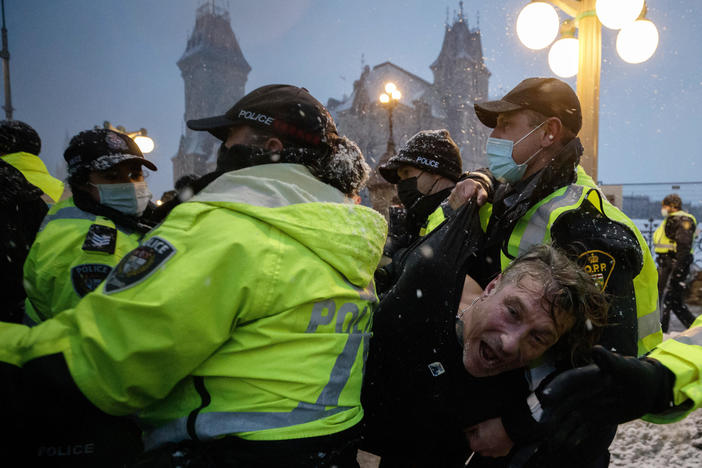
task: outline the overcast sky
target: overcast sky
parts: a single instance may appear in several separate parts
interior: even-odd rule
[[[43,140],[42,158],[53,173],[70,136],[108,120],[131,131],[144,127],[156,142],[156,150],[149,156],[161,169],[148,180],[156,197],[172,187],[171,161],[183,129],[184,96],[183,83],[177,64],[195,23],[195,13],[202,0],[5,0],[10,52],[12,94],[15,116],[36,128]],[[233,29],[251,69],[245,91],[270,83],[288,83],[306,87],[322,102],[351,93],[353,81],[361,74],[362,60],[371,67],[388,60],[429,81],[434,81],[429,67],[440,51],[448,9],[450,19],[459,7],[458,0],[220,0],[216,3],[229,9]],[[700,126],[702,107],[702,53],[698,45],[702,23],[702,2],[695,0],[648,0],[648,17],[657,25],[661,40],[654,57],[642,65],[625,64],[615,52],[616,32],[603,28],[603,58],[601,88],[599,179],[605,183],[702,181],[702,132]],[[547,50],[533,52],[522,46],[515,34],[516,16],[528,0],[465,0],[464,9],[470,28],[480,25],[486,63],[491,73],[490,98],[499,98],[520,81],[528,76],[553,76],[547,64]]]

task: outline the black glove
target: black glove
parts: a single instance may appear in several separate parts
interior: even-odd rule
[[[558,376],[540,392],[539,398],[544,412],[541,422],[552,435],[549,439],[550,450],[572,449],[582,442],[593,427],[611,424],[619,424],[636,419],[648,413],[657,413],[668,409],[672,404],[672,391],[676,377],[669,370],[657,361],[647,358],[624,357],[611,352],[600,346],[595,346],[592,353],[595,364],[567,371]]]

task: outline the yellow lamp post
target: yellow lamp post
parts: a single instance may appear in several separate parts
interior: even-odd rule
[[[385,92],[379,95],[380,104],[388,109],[389,127],[389,134],[387,150],[387,154],[394,154],[393,122],[392,117],[393,111],[402,95],[400,91],[393,82],[386,83],[384,88]]]
[[[524,45],[532,49],[543,49],[552,43],[558,33],[558,15],[555,6],[574,19],[567,19],[560,29],[562,38],[553,44],[549,53],[549,65],[556,75],[563,77],[577,76],[576,92],[582,107],[583,125],[579,135],[585,148],[581,164],[592,177],[597,181],[600,73],[601,69],[601,26],[620,30],[617,39],[617,51],[621,58],[629,63],[641,63],[652,56],[658,44],[658,33],[654,24],[644,18],[646,8],[644,0],[535,0],[524,7],[518,17],[516,26],[518,36]],[[577,40],[574,34],[577,27]]]
[[[124,133],[134,140],[134,141],[140,149],[143,154],[147,154],[153,151],[155,145],[154,140],[147,136],[147,130],[143,128],[133,132],[126,131],[125,127],[120,125],[116,127],[112,125],[109,121],[104,121],[102,128]],[[95,128],[99,128],[97,125]]]

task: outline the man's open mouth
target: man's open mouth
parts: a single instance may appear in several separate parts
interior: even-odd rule
[[[500,357],[485,341],[481,341],[479,348],[479,353],[483,361],[489,366],[493,366],[497,365],[500,361]]]

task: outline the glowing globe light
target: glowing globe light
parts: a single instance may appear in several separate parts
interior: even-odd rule
[[[650,20],[638,20],[621,29],[617,36],[616,47],[618,54],[624,61],[634,64],[642,63],[650,58],[656,50],[659,39],[659,35],[656,27]]]
[[[387,94],[384,93],[379,96],[379,99],[381,103],[386,104],[390,101],[390,96]]]
[[[548,62],[551,69],[557,76],[564,78],[568,78],[576,75],[578,71],[578,66],[579,46],[578,39],[574,38],[562,38],[554,43],[551,47],[548,56]]]
[[[153,140],[147,136],[138,135],[133,138],[134,141],[140,149],[143,154],[146,154],[152,152],[155,146]]]
[[[518,36],[521,42],[527,47],[534,50],[542,49],[546,47],[555,39],[559,29],[559,20],[558,15],[554,7],[547,3],[543,2],[532,2],[523,8],[518,17],[516,27]]]
[[[393,92],[397,90],[397,88],[395,84],[391,82],[390,82],[385,85],[385,90],[388,95],[392,95]]]
[[[597,0],[595,8],[597,16],[601,23],[608,28],[613,29],[620,29],[636,20],[641,12],[644,5],[644,0]]]
[[[402,95],[400,91],[396,89],[397,90],[392,91],[391,96],[393,100],[398,100],[400,99]]]

